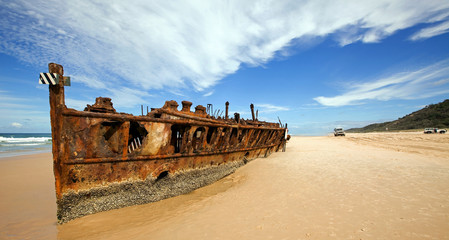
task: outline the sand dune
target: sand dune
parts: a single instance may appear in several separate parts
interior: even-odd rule
[[[55,208],[50,154],[0,159],[1,212],[0,239],[36,238],[41,239],[265,239],[449,239],[449,138],[449,134],[429,135],[418,133],[383,133],[379,134],[349,134],[345,137],[293,137],[285,152],[274,153],[269,157],[255,160],[218,182],[188,194],[150,204],[125,208],[83,217],[60,226],[56,225]]]

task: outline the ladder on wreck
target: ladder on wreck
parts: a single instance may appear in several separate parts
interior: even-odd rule
[[[128,153],[129,153],[133,152],[141,147],[141,142],[139,137],[137,137],[133,139],[128,146]]]

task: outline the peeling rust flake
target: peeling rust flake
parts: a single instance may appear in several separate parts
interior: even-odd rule
[[[199,105],[191,110],[192,102],[182,101],[182,110],[178,111],[178,103],[172,100],[166,102],[162,108],[154,108],[145,115],[137,116],[124,113],[117,113],[110,98],[98,97],[94,105],[87,105],[83,112],[65,107],[63,66],[53,63],[49,63],[49,73],[58,73],[59,81],[54,85],[49,85],[51,126],[52,132],[52,146],[57,204],[57,217],[60,224],[82,216],[138,204],[143,204],[186,193],[214,182],[234,172],[237,168],[258,157],[265,157],[279,150],[285,151],[287,136],[287,124],[273,123],[259,121],[254,113],[254,107],[251,103],[252,120],[243,120],[237,112],[233,119],[228,116],[229,102],[226,102],[226,110],[224,116],[210,104],[206,107]]]

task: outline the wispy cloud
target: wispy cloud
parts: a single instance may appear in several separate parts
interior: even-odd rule
[[[17,122],[13,122],[12,124],[11,122],[11,127],[16,128],[21,128],[24,126],[22,124]]]
[[[203,93],[203,97],[207,97],[213,95],[214,91],[209,91],[211,92],[208,92],[204,94]]]
[[[0,112],[5,114],[0,114],[0,132],[8,132],[13,128],[24,130],[28,129],[32,126],[37,126],[36,129],[43,129],[47,127],[49,128],[50,123],[49,118],[48,111],[40,109],[39,106],[43,100],[31,98],[15,97],[8,96],[9,92],[4,90],[0,92]],[[28,123],[24,123],[25,120],[30,118],[31,115],[32,121]],[[48,104],[47,100],[44,101]],[[43,131],[48,131],[47,129]]]
[[[422,29],[413,35],[412,35],[410,39],[412,40],[416,40],[425,39],[439,35],[449,32],[449,20],[447,21],[446,21],[434,26]]]
[[[67,75],[77,76],[89,88],[117,90],[124,87],[145,90],[166,88],[177,89],[193,86],[196,91],[208,91],[224,77],[237,71],[242,64],[257,66],[265,63],[278,54],[285,53],[290,45],[301,42],[295,40],[313,37],[324,37],[334,33],[341,46],[358,41],[367,42],[377,42],[399,30],[424,22],[429,23],[443,20],[449,7],[449,1],[428,0],[422,1],[397,0],[359,1],[354,0],[342,1],[313,0],[307,1],[286,0],[282,1],[151,1],[135,1],[131,4],[123,1],[77,1],[37,0],[33,1],[19,0],[13,2],[0,0],[0,33],[2,37],[0,52],[8,54],[38,66],[54,61],[66,66]],[[417,33],[417,38],[434,36],[445,32],[445,26]]]
[[[273,112],[286,111],[291,110],[288,107],[278,106],[270,104],[255,104],[255,108],[259,109],[260,112],[270,113]]]
[[[17,109],[28,110],[36,107],[36,99],[33,99],[21,97],[11,97],[8,91],[0,91],[0,110],[13,109]]]
[[[149,94],[145,91],[136,89],[132,89],[127,87],[122,87],[118,89],[111,89],[112,94],[111,98],[114,99],[114,104],[117,106],[124,107],[124,108],[128,107],[132,107],[136,105],[136,102],[138,105],[143,104],[146,102],[144,98],[151,96],[150,94]]]
[[[88,104],[92,105],[94,102],[86,100],[81,100],[69,98],[66,98],[65,101],[66,106],[69,108],[73,108],[79,110],[84,110],[84,109],[87,105]]]
[[[102,89],[107,88],[107,85],[111,86],[111,82],[109,78],[109,80],[105,80],[107,81],[106,83],[100,80],[96,77],[96,74],[91,74],[93,75],[72,75],[71,78],[76,79],[77,84],[78,83],[82,83],[91,88],[98,89]]]
[[[313,99],[325,106],[340,106],[360,104],[365,102],[367,100],[379,100],[383,101],[393,99],[417,99],[431,97],[449,93],[449,83],[448,79],[449,75],[449,59],[448,59],[429,66],[411,71],[398,73],[388,77],[376,79],[368,82],[358,84],[354,84],[344,93],[340,95],[332,97],[328,97],[320,96]]]

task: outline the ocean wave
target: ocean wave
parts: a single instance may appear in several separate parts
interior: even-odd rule
[[[14,144],[12,143],[23,144],[29,143],[40,144],[46,144],[51,143],[51,137],[28,137],[22,138],[10,137],[6,137],[0,136],[0,143],[9,143]]]
[[[45,145],[49,144],[46,142],[42,142],[44,143],[10,143],[4,144],[6,143],[0,143],[0,146],[5,147],[13,147],[30,146],[34,146]]]

